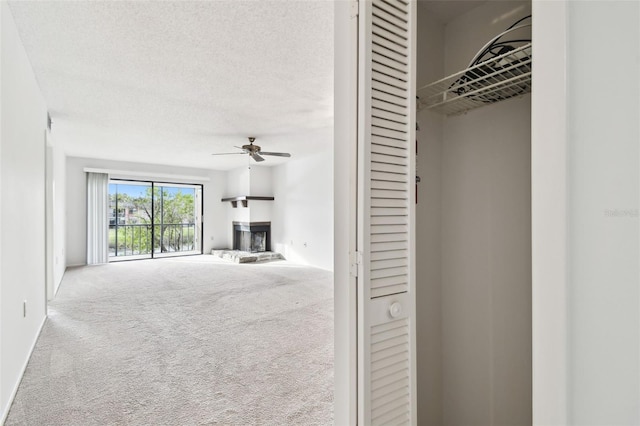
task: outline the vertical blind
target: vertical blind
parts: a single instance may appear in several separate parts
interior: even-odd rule
[[[108,174],[100,173],[87,173],[87,265],[108,263],[108,186],[109,178]]]

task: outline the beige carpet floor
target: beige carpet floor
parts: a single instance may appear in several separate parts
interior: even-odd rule
[[[9,414],[6,425],[330,425],[333,421],[333,288],[331,273],[282,261],[260,264],[233,264],[208,256],[188,257],[127,262],[68,269],[56,298],[49,306],[49,314]]]

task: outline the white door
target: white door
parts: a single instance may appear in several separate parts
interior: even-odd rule
[[[358,423],[362,425],[416,424],[415,295],[415,254],[414,231],[415,196],[415,30],[416,2],[406,0],[360,0],[358,17],[359,73],[358,100],[358,201],[357,248],[359,260],[358,281]]]

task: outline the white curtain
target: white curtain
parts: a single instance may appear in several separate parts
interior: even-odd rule
[[[89,172],[87,175],[87,264],[99,264],[108,262],[108,186],[109,178],[108,174],[100,173],[93,173]]]

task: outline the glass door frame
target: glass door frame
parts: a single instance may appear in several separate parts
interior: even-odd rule
[[[152,258],[159,258],[194,255],[200,255],[204,253],[203,228],[203,212],[204,208],[203,195],[204,189],[203,184],[182,183],[162,181],[152,181],[152,195],[155,195],[155,188],[171,187],[176,188],[193,188],[196,195],[199,189],[200,195],[199,206],[196,204],[198,200],[194,200],[194,207],[198,208],[200,213],[194,211],[194,237],[199,228],[198,242],[200,247],[199,250],[197,248],[189,252],[173,252],[169,251],[165,252],[161,252],[163,234],[160,235],[160,252],[155,252],[155,229],[158,225],[155,221],[155,213],[153,214],[152,223],[152,240],[154,244],[152,244]],[[154,208],[155,196],[152,196],[152,213]],[[161,212],[161,223],[163,223],[163,219],[164,212]],[[161,190],[161,200],[163,198]],[[192,253],[198,251],[198,253]]]
[[[130,256],[109,256],[109,262],[113,262],[161,258],[187,256],[202,255],[204,252],[204,220],[204,185],[195,183],[156,181],[144,179],[133,179],[109,178],[109,184],[127,183],[128,182],[135,184],[149,184],[151,189],[151,216],[150,220],[151,232],[151,249],[149,255],[146,254],[138,256],[134,255]],[[199,206],[196,201],[194,204],[199,210],[199,218],[196,212],[194,222],[195,227],[194,234],[199,228],[199,247],[192,251],[186,252],[155,252],[155,229],[156,225],[155,220],[155,186],[162,187],[167,187],[171,186],[192,188],[200,193]],[[116,219],[116,242],[117,240],[117,227],[118,213],[116,209],[115,215]]]

